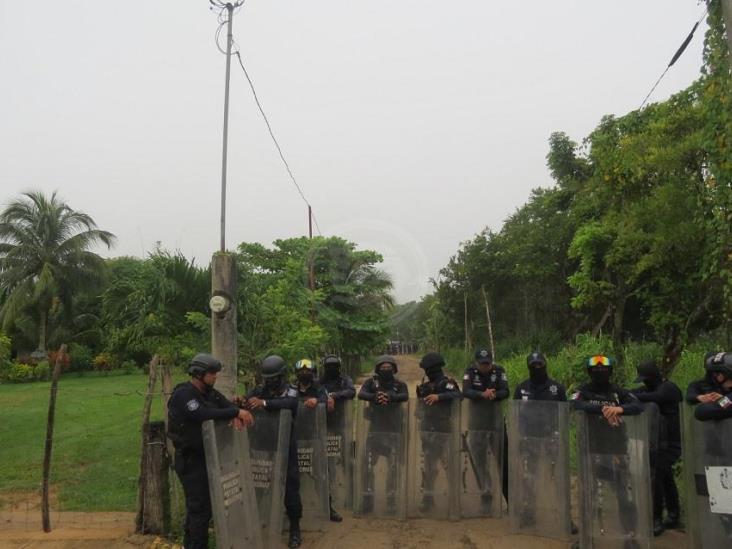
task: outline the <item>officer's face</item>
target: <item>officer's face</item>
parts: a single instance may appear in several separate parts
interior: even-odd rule
[[[215,372],[206,372],[202,378],[203,383],[207,385],[208,386],[212,386],[215,384],[217,377],[217,373]]]
[[[493,369],[493,364],[491,363],[478,363],[478,369],[481,373],[486,374],[490,373]]]

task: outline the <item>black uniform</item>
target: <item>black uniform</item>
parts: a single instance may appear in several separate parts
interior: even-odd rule
[[[681,440],[679,404],[682,400],[682,392],[672,381],[664,380],[656,386],[651,388],[645,386],[631,391],[642,403],[655,403],[659,408],[661,419],[659,427],[659,443],[654,465],[655,473],[654,477],[653,496],[654,516],[656,520],[661,520],[664,506],[670,517],[678,518],[680,512],[679,497],[673,474],[672,466],[681,456]]]
[[[340,430],[344,427],[345,415],[344,408],[347,401],[354,399],[356,392],[352,379],[346,375],[340,375],[336,378],[324,379],[320,383],[326,392],[327,398],[332,398],[335,403],[334,411],[327,414],[327,419],[328,429]]]
[[[514,400],[531,400],[548,401],[567,402],[565,386],[548,377],[544,384],[535,384],[528,378],[517,386],[514,393]]]
[[[273,412],[286,409],[291,411],[293,428],[291,428],[288,456],[286,485],[285,490],[285,508],[289,519],[299,521],[302,515],[302,505],[300,495],[300,485],[298,465],[297,440],[295,435],[294,424],[298,407],[298,389],[283,379],[279,386],[260,385],[256,387],[247,394],[247,398],[255,397],[265,401],[264,412]],[[255,447],[261,443],[266,443],[265,439],[273,440],[274,433],[258,432],[255,428],[250,435],[251,443]]]
[[[451,417],[449,407],[451,402],[456,399],[461,399],[462,395],[455,380],[442,374],[433,381],[424,382],[416,388],[417,397],[421,400],[428,396],[433,394],[437,395],[439,400],[431,406],[420,405],[417,410],[420,423],[419,429],[421,433],[422,449],[424,457],[424,467],[422,473],[424,491],[427,495],[422,505],[429,506],[433,503],[431,493],[434,488],[434,482],[437,472],[437,465],[439,461],[446,459],[448,447],[445,442],[442,434],[451,432]]]
[[[637,415],[643,412],[642,405],[634,395],[628,391],[613,384],[609,384],[606,388],[599,389],[592,383],[585,383],[571,396],[571,404],[573,409],[586,412],[589,416],[588,420],[594,424],[593,431],[597,434],[589,439],[590,453],[595,454],[627,454],[627,441],[625,425],[621,423],[618,427],[611,427],[602,416],[602,408],[606,406],[621,407],[624,415]],[[634,502],[630,497],[628,491],[624,489],[616,493],[619,506],[620,522],[629,533],[637,530],[637,514]],[[598,467],[598,476],[617,487],[625,487],[629,485],[629,465],[627,461],[622,461],[613,468],[607,468]]]
[[[397,476],[398,468],[407,464],[397,464],[393,462],[400,454],[396,443],[392,445],[387,443],[388,437],[378,435],[381,433],[401,434],[402,414],[406,413],[400,404],[409,401],[408,386],[402,381],[395,379],[389,382],[382,381],[377,374],[364,382],[358,394],[358,398],[371,403],[365,412],[370,421],[371,431],[367,434],[366,451],[368,458],[368,465],[364,482],[364,493],[369,495],[375,492],[374,470],[381,456],[388,462],[386,483],[387,499],[387,508],[394,510],[396,505]],[[368,514],[373,508],[373,496],[366,496],[363,505],[363,511]],[[389,399],[388,405],[377,404],[377,393],[385,393]],[[406,444],[406,440],[400,440],[397,444]]]
[[[724,390],[720,388],[720,390],[724,396],[715,402],[699,404],[695,411],[695,418],[701,421],[716,420],[720,420],[732,418],[732,392]]]
[[[215,389],[209,387],[205,393],[199,391],[190,381],[177,385],[174,389],[168,404],[168,436],[173,442],[175,449],[174,467],[184,489],[186,509],[186,517],[184,527],[184,547],[191,549],[207,549],[209,523],[212,517],[212,513],[201,426],[202,422],[208,420],[229,420],[238,416],[240,410]]]
[[[687,404],[696,405],[700,403],[698,399],[699,396],[715,392],[722,394],[724,394],[724,390],[716,382],[713,378],[711,373],[708,373],[705,378],[691,382],[687,388],[686,397]]]
[[[463,395],[468,399],[480,402],[484,400],[482,393],[488,389],[495,389],[496,393],[494,401],[498,402],[509,398],[510,394],[507,376],[503,367],[496,363],[488,374],[481,373],[477,365],[473,364],[466,368],[463,377]],[[477,408],[474,413],[470,413],[468,419],[469,443],[474,452],[476,467],[483,472],[487,465],[489,440],[478,433],[472,434],[470,432],[493,430],[493,425],[488,418],[484,417]],[[504,424],[504,434],[502,464],[502,493],[508,502],[508,444],[507,433]],[[486,507],[490,507],[489,494],[491,486],[485,486],[486,494],[483,498],[483,503]]]

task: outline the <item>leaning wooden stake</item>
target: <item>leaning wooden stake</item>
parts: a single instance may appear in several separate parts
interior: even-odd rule
[[[493,356],[493,360],[496,361],[496,356],[493,335],[491,318],[490,313],[489,305],[486,292],[484,286],[481,286],[486,312],[489,338],[491,349]]]
[[[58,382],[62,366],[63,358],[66,353],[66,345],[62,344],[60,349],[57,355],[52,378],[47,424],[47,428],[43,466],[42,497],[41,503],[42,513],[42,524],[44,532],[51,532],[49,505],[49,478],[52,449],[55,414],[55,410]]]
[[[149,437],[149,423],[150,413],[159,361],[158,355],[155,355],[149,365],[149,375],[147,389],[145,394],[142,418],[140,458],[140,465],[138,481],[138,495],[137,499],[138,509],[136,519],[136,533],[142,533],[145,528],[145,489],[147,480],[145,477],[145,461],[146,447]]]

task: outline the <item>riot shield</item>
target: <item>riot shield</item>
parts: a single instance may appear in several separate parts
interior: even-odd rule
[[[459,476],[453,481],[459,483],[460,505],[462,518],[487,517],[501,517],[503,505],[502,485],[503,475],[504,416],[501,403],[494,401],[465,399],[462,403],[460,438],[460,447],[461,451]]]
[[[406,519],[407,477],[406,473],[408,441],[407,434],[408,404],[404,402],[381,406],[370,402],[358,401],[356,411],[356,439],[354,497],[354,513],[357,516],[394,518],[402,520]]]
[[[569,479],[569,449],[568,404],[563,402],[514,400],[509,403],[509,491],[511,502],[509,509],[511,532],[565,540],[569,539],[571,530]]]
[[[256,424],[248,430],[252,471],[263,540],[266,547],[280,547],[283,529],[284,509],[284,497],[292,419],[291,410],[281,410],[271,411],[263,409],[253,412]]]
[[[351,509],[353,497],[353,400],[337,400],[333,411],[327,413],[327,443],[328,471],[330,486],[330,494],[333,500],[333,504],[336,509]]]
[[[408,483],[408,516],[412,518],[428,518],[458,520],[460,515],[459,487],[460,423],[460,400],[440,401],[430,407],[420,399],[412,399],[409,403],[410,408],[409,417],[410,451]]]
[[[295,434],[297,442],[298,464],[300,479],[300,494],[303,507],[303,515],[301,525],[302,529],[323,530],[329,518],[329,489],[326,432],[326,415],[325,404],[320,403],[314,408],[308,408],[300,401],[295,422]]]
[[[263,548],[250,461],[247,431],[236,431],[225,421],[215,422],[210,420],[203,423],[202,429],[211,501],[217,545],[221,549]]]
[[[627,548],[650,549],[652,541],[652,517],[651,482],[649,462],[649,436],[648,417],[644,414],[633,416],[622,416],[622,424],[612,428],[601,415],[576,412],[577,429],[578,459],[580,497],[580,541],[582,549],[623,549]]]
[[[694,407],[682,405],[683,427],[684,469],[690,548],[727,547],[732,546],[732,420],[710,421],[699,421],[694,418]]]

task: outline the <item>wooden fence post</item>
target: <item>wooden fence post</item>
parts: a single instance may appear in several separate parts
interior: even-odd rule
[[[159,358],[156,354],[152,359],[149,365],[149,373],[147,390],[144,396],[144,401],[142,419],[140,460],[140,464],[138,482],[138,492],[137,501],[138,509],[136,519],[136,533],[141,533],[145,530],[146,516],[146,511],[145,507],[146,499],[146,487],[149,479],[146,476],[146,469],[145,464],[148,444],[150,436],[149,429],[149,424],[150,412],[156,380]]]

